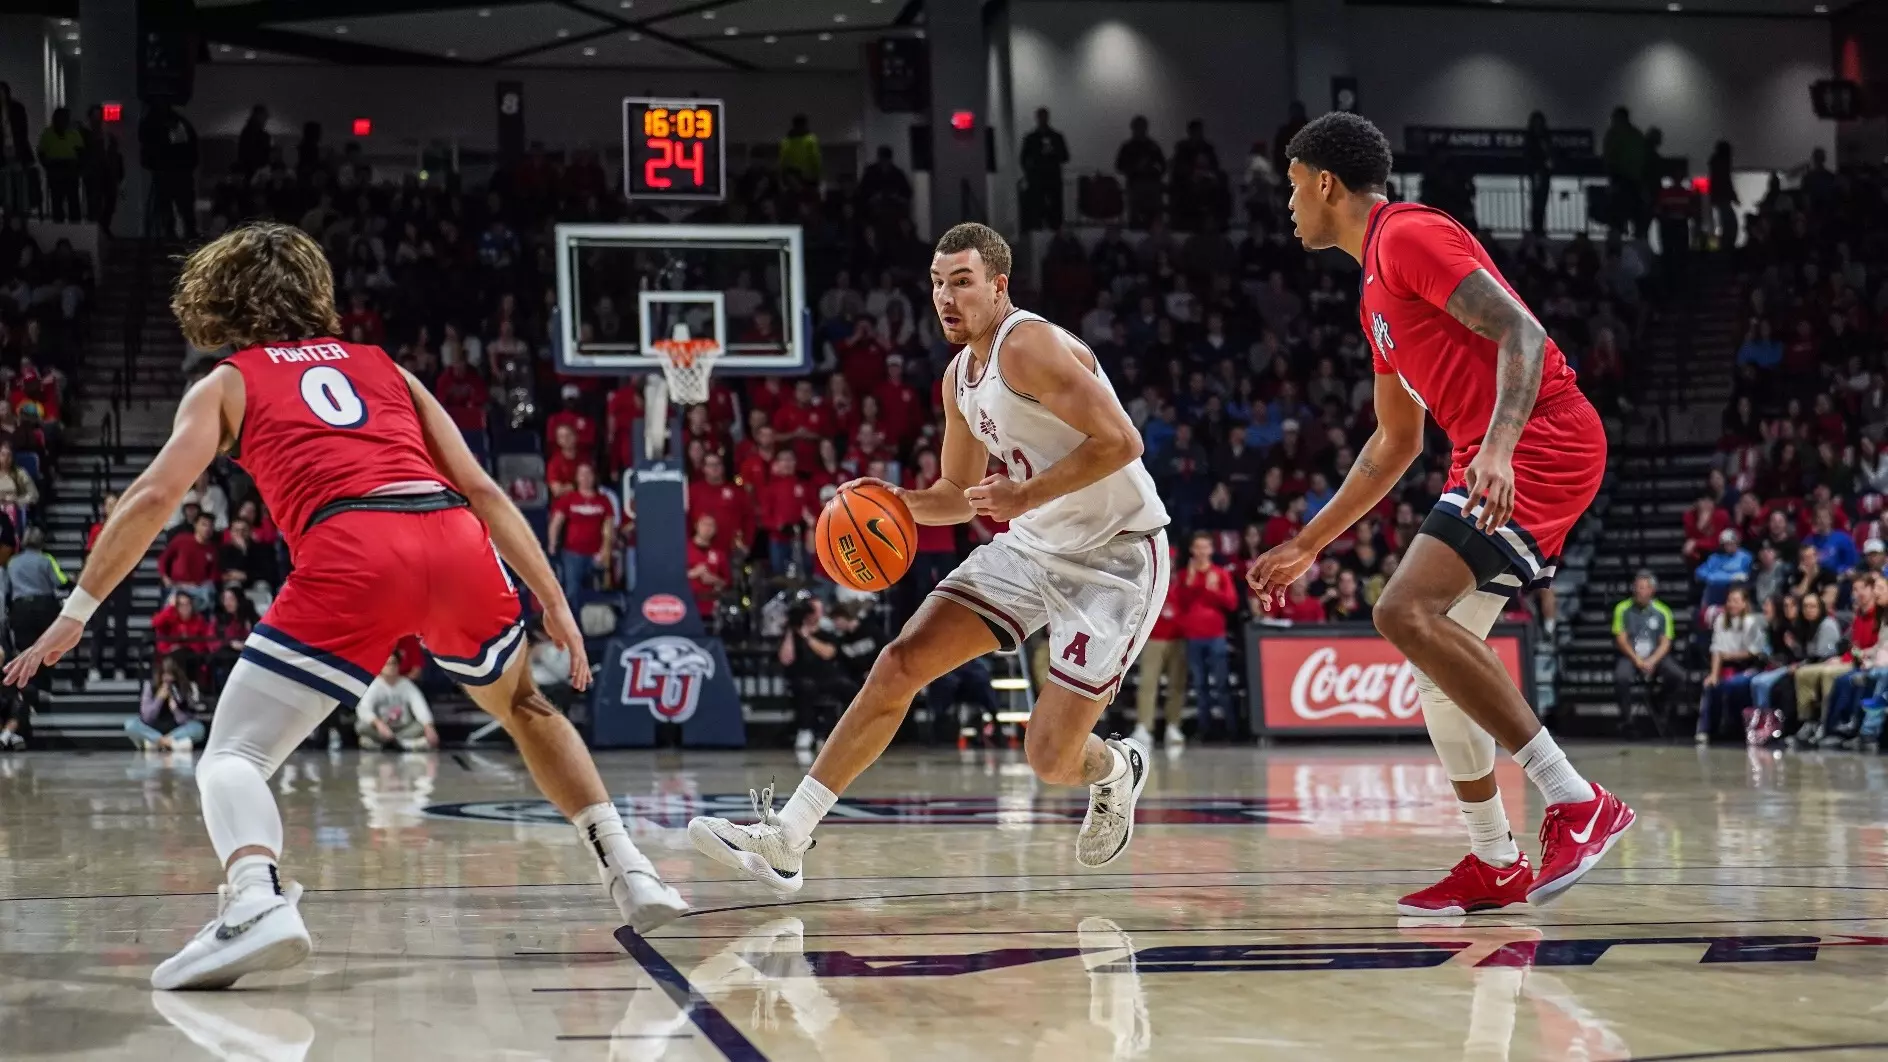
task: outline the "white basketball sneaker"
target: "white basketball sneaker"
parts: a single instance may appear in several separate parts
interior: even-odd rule
[[[1090,804],[1077,840],[1077,859],[1084,867],[1095,868],[1105,866],[1125,850],[1132,838],[1135,805],[1148,778],[1146,747],[1132,738],[1124,740],[1114,737],[1105,743],[1124,756],[1127,762],[1127,774],[1111,783],[1092,785]]]
[[[687,913],[690,907],[676,890],[664,882],[651,862],[621,834],[596,843],[602,885],[627,925],[639,935],[645,935]]]
[[[290,883],[282,894],[256,888],[232,897],[227,885],[219,886],[219,914],[178,953],[157,967],[150,978],[153,988],[161,990],[226,988],[246,974],[291,968],[303,962],[311,952],[311,939],[297,907],[303,891],[299,883]]]
[[[816,844],[810,837],[797,846],[789,842],[779,821],[772,809],[773,789],[771,785],[758,792],[749,790],[758,821],[751,825],[739,825],[723,818],[699,817],[691,820],[688,829],[690,840],[700,852],[721,864],[740,871],[784,898],[797,893],[803,885],[802,869],[803,855]]]

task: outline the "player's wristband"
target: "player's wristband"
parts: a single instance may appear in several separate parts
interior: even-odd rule
[[[74,619],[82,625],[87,624],[101,602],[81,587],[75,586],[61,610],[61,617]]]

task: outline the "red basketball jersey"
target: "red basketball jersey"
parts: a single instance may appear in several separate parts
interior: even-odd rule
[[[1481,443],[1495,408],[1496,342],[1480,336],[1455,319],[1444,307],[1460,282],[1477,269],[1486,269],[1500,285],[1514,293],[1480,243],[1461,225],[1440,211],[1414,204],[1381,204],[1373,210],[1365,236],[1360,314],[1363,330],[1372,345],[1376,373],[1397,375],[1408,392],[1431,413],[1458,451]],[[1579,394],[1573,372],[1556,344],[1549,338],[1534,410],[1538,415]]]
[[[392,359],[379,347],[350,344],[327,338],[243,350],[226,360],[242,374],[247,401],[234,458],[254,479],[264,501],[293,551],[315,512],[332,501],[362,497],[391,484],[446,480],[432,462],[407,382]]]

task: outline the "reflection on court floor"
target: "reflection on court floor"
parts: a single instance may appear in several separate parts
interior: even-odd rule
[[[747,785],[799,776],[789,756],[608,754],[603,768],[640,840],[698,912],[644,940],[616,927],[598,902],[586,863],[511,755],[299,756],[278,780],[289,833],[284,870],[309,888],[303,907],[318,948],[310,967],[221,994],[152,994],[148,973],[209,916],[218,878],[201,829],[187,756],[40,754],[0,760],[0,1056],[16,1058],[811,1060],[1587,1059],[1868,1058],[1888,1053],[1888,912],[1888,804],[1881,762],[1845,754],[1778,758],[1739,751],[1587,746],[1579,755],[1593,776],[1631,798],[1642,819],[1601,868],[1554,908],[1425,925],[1394,916],[1395,897],[1434,878],[1460,855],[1459,817],[1426,746],[1191,750],[1158,763],[1132,851],[1104,874],[1080,870],[1072,854],[1080,800],[1039,786],[1014,753],[896,753],[866,776],[821,833],[804,892],[782,902],[694,856],[679,828],[692,815],[745,808]],[[1537,822],[1540,805],[1518,776],[1502,778],[1516,826]]]

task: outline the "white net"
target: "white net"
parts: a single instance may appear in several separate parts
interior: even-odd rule
[[[715,339],[691,339],[686,325],[677,323],[672,338],[650,344],[661,360],[670,400],[683,405],[704,404],[709,398],[712,369],[721,352],[720,345]]]

